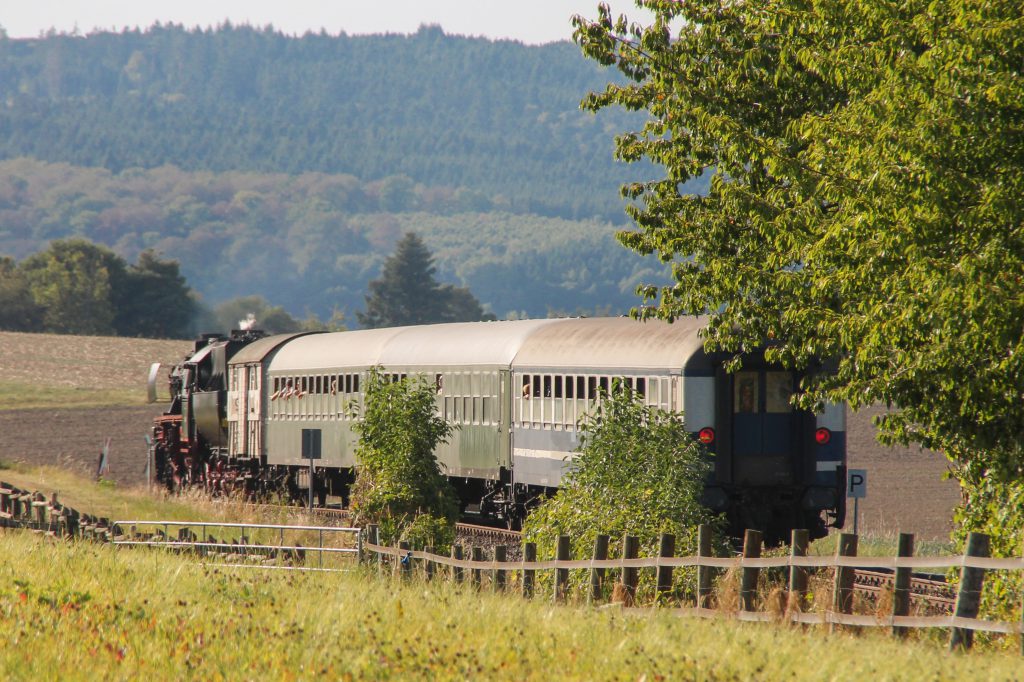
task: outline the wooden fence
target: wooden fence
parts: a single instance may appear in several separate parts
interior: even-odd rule
[[[672,610],[680,615],[762,622],[784,622],[835,626],[888,627],[899,638],[912,628],[950,628],[950,649],[970,649],[975,631],[1018,635],[1024,631],[1023,623],[992,621],[978,618],[985,573],[992,570],[1024,570],[1024,558],[989,558],[989,537],[971,532],[964,556],[913,556],[913,535],[901,534],[897,557],[857,557],[857,535],[841,533],[834,556],[807,556],[808,538],[806,530],[793,530],[789,556],[761,557],[762,537],[760,531],[746,531],[742,557],[726,558],[712,556],[710,530],[701,526],[698,535],[698,555],[674,557],[675,537],[666,534],[661,537],[659,557],[637,557],[638,538],[626,535],[622,540],[622,558],[608,559],[609,536],[598,536],[589,559],[571,560],[569,536],[558,537],[555,560],[537,561],[535,543],[523,543],[521,561],[505,561],[505,547],[495,547],[495,558],[485,561],[481,547],[472,547],[470,558],[464,558],[462,548],[456,545],[449,556],[409,549],[407,542],[395,547],[379,545],[378,528],[370,525],[363,551],[381,566],[387,556],[396,573],[407,578],[418,572],[430,580],[442,575],[441,566],[452,581],[481,587],[483,573],[488,572],[494,591],[507,591],[511,572],[519,573],[519,590],[525,598],[536,596],[536,571],[553,571],[552,598],[557,602],[566,600],[570,570],[590,571],[589,602],[596,603],[603,598],[608,570],[619,572],[614,593],[626,608],[635,598],[640,569],[655,569],[657,603],[671,603],[674,568],[696,567],[696,578],[691,601]],[[911,570],[917,568],[960,568],[959,590],[952,615],[911,615]],[[853,613],[854,571],[858,569],[892,569],[895,575],[890,613],[865,615]],[[776,610],[758,610],[758,580],[761,569],[788,568],[788,584],[782,603]],[[713,578],[716,572],[731,569],[739,573],[739,606],[734,609],[714,608]],[[808,581],[813,569],[831,570],[831,596],[829,607],[820,612],[808,612]],[[1024,655],[1024,637],[1020,649]]]
[[[458,545],[449,556],[409,549],[405,542],[396,547],[380,546],[377,527],[370,526],[360,554],[364,559],[374,554],[379,567],[388,556],[399,574],[409,578],[417,569],[429,580],[445,574],[456,582],[481,586],[486,571],[496,592],[511,589],[510,573],[519,573],[518,588],[524,597],[536,596],[536,571],[553,571],[552,595],[555,602],[567,599],[570,570],[590,571],[589,601],[596,603],[603,599],[609,571],[618,571],[615,593],[623,605],[629,607],[635,598],[641,569],[655,569],[657,603],[671,603],[674,568],[695,567],[694,602],[672,609],[676,614],[751,621],[891,628],[894,635],[903,637],[910,628],[949,628],[951,649],[970,649],[975,631],[1009,634],[1024,634],[1024,623],[993,621],[977,618],[986,571],[1024,569],[1024,558],[989,558],[989,536],[971,532],[964,556],[913,556],[913,536],[901,533],[896,557],[857,557],[857,535],[841,534],[834,556],[807,556],[808,538],[806,530],[793,530],[790,556],[761,557],[762,537],[758,531],[746,531],[742,557],[712,557],[710,531],[700,526],[697,555],[674,557],[675,538],[668,534],[661,536],[659,557],[638,557],[639,539],[627,535],[622,540],[622,558],[608,559],[609,536],[597,536],[589,559],[570,560],[571,538],[559,535],[555,560],[538,561],[534,543],[523,543],[520,561],[506,561],[506,547],[496,546],[493,558],[485,561],[482,547],[473,547],[467,559]],[[116,531],[108,519],[82,514],[42,495],[0,482],[0,527],[28,529],[55,537],[113,541]],[[915,568],[960,568],[959,588],[952,616],[910,615],[911,571]],[[895,575],[890,613],[865,615],[852,613],[855,569],[892,569]],[[761,569],[788,568],[787,590],[779,609],[758,611],[758,580]],[[730,569],[740,573],[738,609],[716,608],[713,587],[714,573]],[[808,584],[812,569],[832,571],[830,607],[818,612],[808,612]],[[1024,636],[1020,648],[1024,655]]]

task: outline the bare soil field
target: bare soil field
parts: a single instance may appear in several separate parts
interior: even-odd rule
[[[144,482],[145,442],[153,418],[162,412],[162,404],[144,405],[145,383],[150,364],[157,360],[167,366],[180,360],[191,347],[190,342],[96,337],[80,337],[0,332],[0,399],[7,386],[7,400],[0,400],[0,459],[37,464],[56,464],[85,472],[95,472],[99,453],[107,437],[111,438],[109,479],[126,485]],[[940,454],[916,448],[884,447],[877,442],[871,419],[882,411],[873,409],[847,415],[849,467],[868,470],[867,498],[860,502],[859,530],[871,533],[915,532],[922,540],[947,538],[952,525],[952,512],[959,500],[959,489],[955,481],[943,479],[947,462]],[[18,409],[18,395],[25,385],[62,389],[45,397],[42,408]],[[102,391],[90,406],[63,408],[61,401],[98,388]],[[853,503],[849,503],[847,530],[853,527]],[[165,371],[161,372],[160,385],[163,392]]]
[[[106,389],[138,391],[140,402],[144,395],[147,373],[152,362],[162,362],[165,366],[180,361],[192,346],[191,341],[175,340],[158,340],[112,337],[68,336],[64,335],[0,332],[0,384],[46,385],[50,387],[83,390]]]
[[[143,482],[146,450],[144,437],[149,431],[153,417],[161,413],[163,404],[145,405],[146,383],[150,364],[159,361],[166,367],[181,360],[193,345],[189,341],[136,339],[0,332],[0,459],[37,464],[54,464],[94,474],[105,439],[111,438],[108,478],[124,485]],[[161,394],[166,396],[166,368],[157,383]]]
[[[163,411],[163,405],[61,409],[0,410],[0,459],[13,462],[23,462],[35,465],[54,465],[70,469],[82,474],[95,475],[100,453],[108,436],[110,441],[107,479],[129,486],[145,483],[146,445],[144,436],[150,432],[153,419]]]

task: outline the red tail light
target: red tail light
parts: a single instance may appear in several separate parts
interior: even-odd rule
[[[815,439],[817,444],[821,445],[825,445],[829,443],[831,439],[831,432],[826,428],[818,428],[815,433]]]
[[[698,433],[698,438],[700,442],[706,445],[712,444],[715,440],[715,432],[713,428],[709,427],[706,427],[701,429]]]

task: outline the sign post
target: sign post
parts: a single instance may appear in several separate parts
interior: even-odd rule
[[[313,507],[314,475],[314,461],[321,458],[321,429],[302,429],[302,457],[309,460],[308,501],[308,506],[311,511]]]
[[[867,470],[863,469],[849,469],[847,477],[847,498],[854,498],[854,525],[853,532],[856,536],[858,530],[859,510],[858,505],[859,499],[866,497],[867,481]]]

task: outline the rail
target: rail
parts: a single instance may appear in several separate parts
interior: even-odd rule
[[[228,565],[306,571],[334,572],[348,570],[332,558],[345,557],[361,562],[363,552],[363,537],[360,529],[347,527],[221,522],[131,520],[112,522],[112,545],[163,548],[179,552],[188,552],[209,559],[220,559]],[[239,537],[228,542],[218,539],[213,530],[222,536],[227,530],[240,533]]]
[[[985,571],[995,570],[1024,570],[1024,558],[989,558],[986,536],[972,532],[964,556],[941,556],[856,557],[857,535],[842,534],[835,556],[807,556],[807,531],[794,531],[790,556],[760,557],[761,537],[757,531],[747,531],[742,557],[711,557],[710,530],[700,527],[697,555],[674,556],[675,538],[669,534],[662,535],[660,556],[637,557],[638,540],[624,535],[620,558],[607,558],[609,537],[600,535],[591,558],[570,560],[571,538],[559,535],[555,559],[537,560],[535,543],[523,544],[523,560],[505,561],[503,546],[493,559],[483,559],[482,547],[473,547],[471,558],[463,558],[461,547],[453,548],[452,556],[377,544],[378,530],[372,525],[364,548],[369,556],[391,557],[399,575],[410,576],[417,564],[429,579],[441,574],[444,566],[452,580],[481,586],[483,576],[488,573],[496,590],[505,590],[511,574],[518,574],[523,597],[534,596],[537,571],[551,571],[554,601],[567,600],[570,571],[590,571],[589,601],[594,604],[608,596],[608,571],[618,571],[619,578],[611,592],[613,602],[631,609],[637,594],[639,569],[655,569],[657,595],[653,604],[678,603],[675,614],[759,622],[785,622],[834,626],[889,627],[899,637],[911,628],[949,628],[951,649],[971,648],[974,631],[1008,634],[1024,634],[1024,623],[992,621],[978,617]],[[910,615],[912,568],[960,568],[960,580],[951,615]],[[853,613],[855,569],[893,569],[892,603],[887,613]],[[710,608],[716,597],[711,587],[713,571],[734,570],[740,581],[738,607]],[[832,588],[828,607],[814,611],[810,609],[808,583],[810,569],[830,569]],[[757,595],[760,570],[788,568],[788,587],[780,603],[769,595]],[[683,604],[672,582],[672,570],[679,568],[696,568],[696,584],[689,593],[696,605]],[[949,589],[938,581],[918,578],[924,589]],[[903,533],[900,550],[913,547],[913,537]],[[930,602],[949,602],[945,595]],[[875,593],[889,589],[876,584]]]

